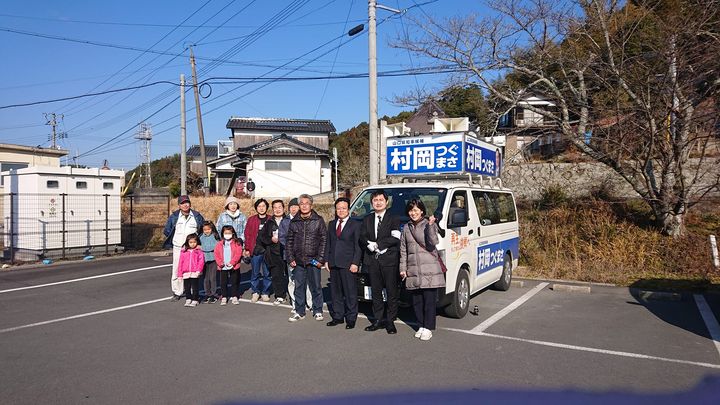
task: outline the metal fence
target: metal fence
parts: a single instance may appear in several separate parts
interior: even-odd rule
[[[166,194],[160,194],[156,195],[129,195],[122,198],[122,241],[123,247],[127,250],[145,250],[150,246],[153,236],[159,234],[158,230],[163,228],[168,216],[171,212],[171,197]]]
[[[124,250],[144,249],[151,235],[163,225],[170,209],[170,197],[165,195],[158,196],[128,197],[107,194],[27,193],[2,193],[0,197],[0,212],[2,219],[0,226],[0,249],[3,261],[14,263],[18,261],[35,261],[46,258],[66,258],[90,255],[107,255]]]

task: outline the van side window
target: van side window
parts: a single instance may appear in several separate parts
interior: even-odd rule
[[[516,213],[512,195],[507,193],[492,193],[496,202],[496,205],[499,212],[499,222],[503,223],[516,221]]]
[[[448,223],[452,217],[453,213],[459,210],[462,210],[466,212],[466,216],[468,215],[467,210],[467,191],[455,191],[452,196],[450,201],[450,205]]]
[[[512,195],[508,193],[487,192],[479,191],[472,191],[473,197],[478,212],[478,216],[482,225],[491,225],[516,221],[516,214]]]

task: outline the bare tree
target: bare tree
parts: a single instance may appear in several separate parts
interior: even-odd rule
[[[718,162],[707,153],[708,147],[718,141],[718,104],[720,37],[720,0],[672,1],[650,0],[619,3],[611,0],[508,0],[491,2],[488,17],[466,16],[441,21],[415,20],[417,35],[412,39],[398,41],[394,45],[465,69],[494,97],[499,114],[531,93],[553,102],[558,108],[550,110],[528,105],[523,106],[552,122],[558,132],[582,152],[612,168],[653,208],[658,228],[664,235],[682,235],[684,217],[688,209],[712,191],[719,191]]]

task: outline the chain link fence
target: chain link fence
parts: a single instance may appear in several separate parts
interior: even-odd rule
[[[62,259],[92,255],[108,255],[126,250],[144,250],[154,235],[160,232],[170,210],[170,197],[166,195],[136,197],[130,196],[122,197],[105,194],[27,193],[1,193],[0,198],[0,211],[2,218],[0,225],[0,247],[3,262],[9,263],[38,261],[47,258]]]

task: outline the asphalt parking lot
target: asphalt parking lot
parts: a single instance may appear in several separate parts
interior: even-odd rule
[[[212,403],[234,401],[313,398],[349,394],[461,390],[559,391],[568,390],[592,393],[620,392],[666,394],[688,391],[708,376],[720,376],[720,298],[713,295],[693,295],[648,297],[626,288],[593,285],[591,293],[564,291],[554,283],[527,280],[505,292],[485,291],[472,298],[471,307],[478,306],[478,314],[459,319],[438,317],[438,329],[430,343],[412,339],[412,314],[407,308],[401,312],[397,335],[362,331],[368,321],[359,318],[357,329],[332,328],[309,318],[295,324],[287,322],[289,307],[249,302],[249,291],[239,306],[202,305],[186,309],[181,302],[169,302],[169,257],[129,256],[120,258],[70,263],[0,272],[0,397],[6,403],[81,403]]]

